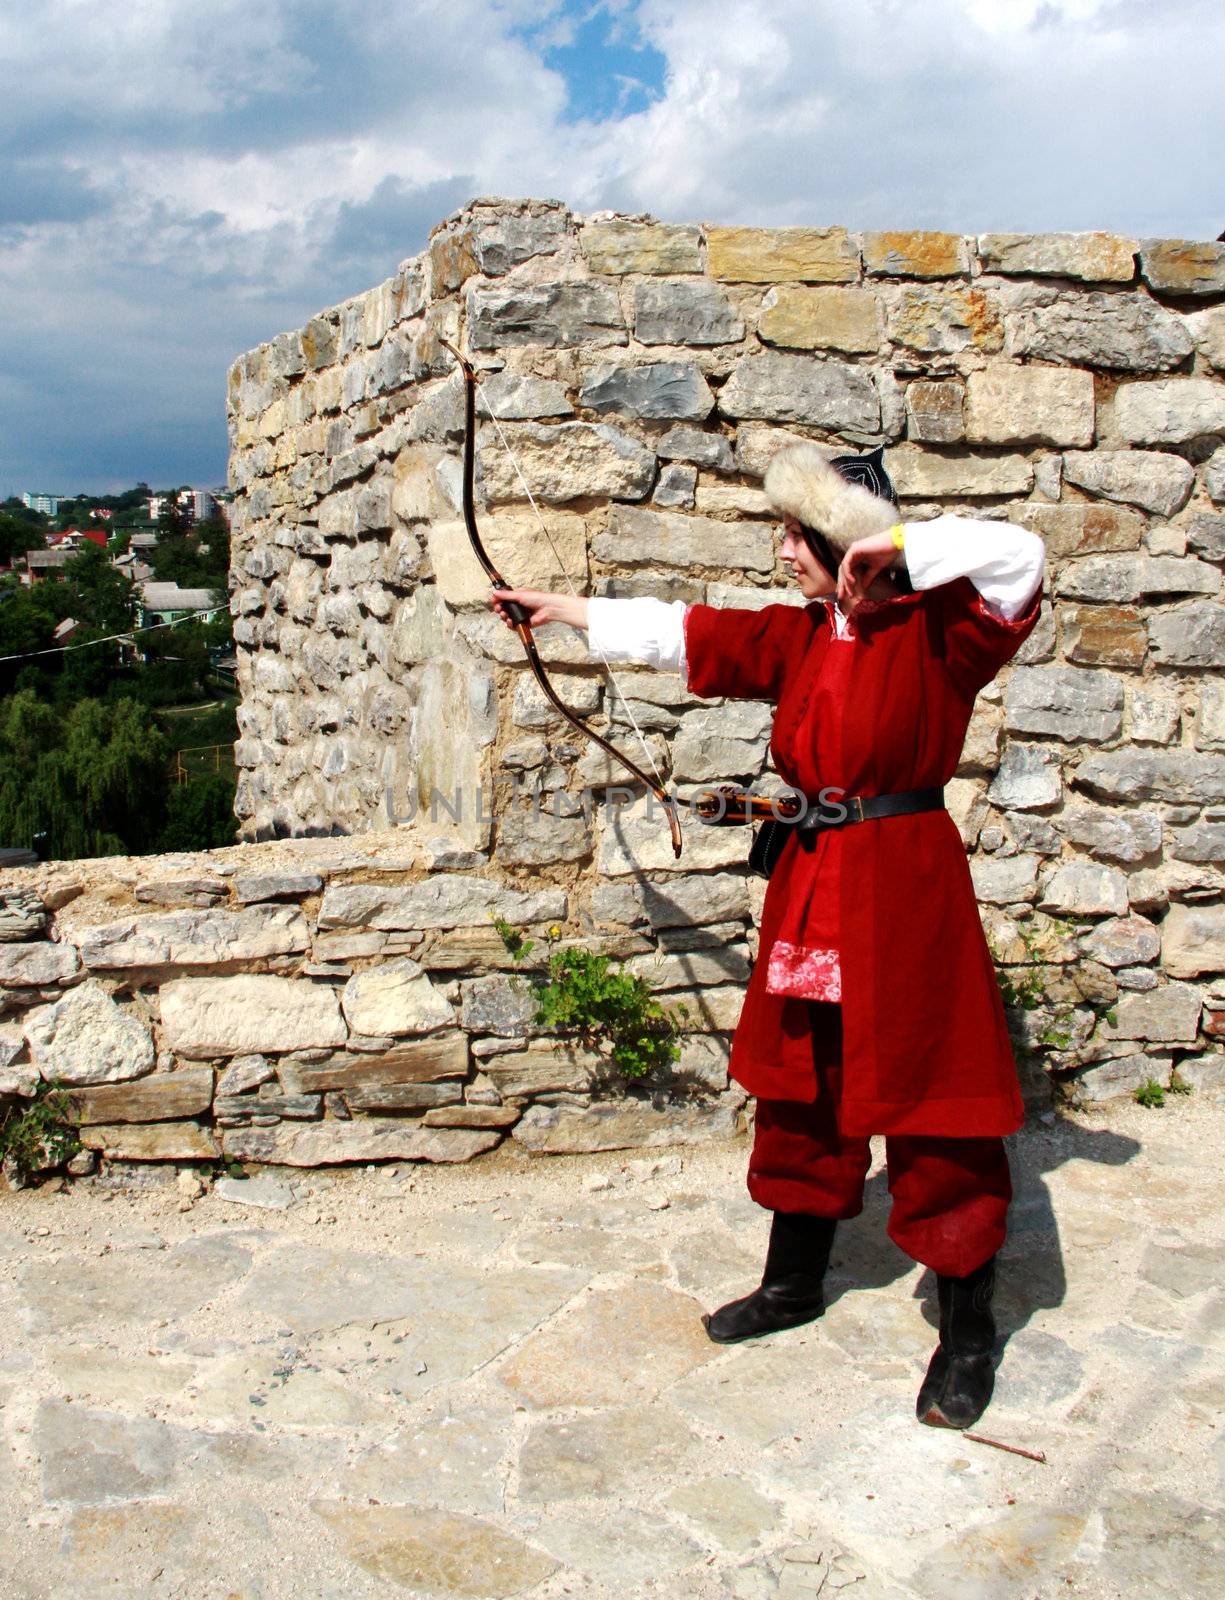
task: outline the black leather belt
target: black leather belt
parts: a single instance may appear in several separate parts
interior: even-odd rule
[[[787,820],[782,825],[795,827],[804,848],[812,850],[818,833],[872,819],[944,809],[945,803],[943,787],[928,787],[890,794],[864,797],[843,795],[839,801],[811,802],[805,812],[793,821]]]

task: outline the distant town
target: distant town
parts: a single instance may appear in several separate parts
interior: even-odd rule
[[[19,527],[0,543],[0,576],[9,571],[26,588],[62,576],[73,554],[89,543],[106,553],[113,568],[131,581],[138,599],[137,627],[170,622],[208,609],[225,597],[212,586],[183,587],[172,581],[158,581],[150,558],[162,531],[195,528],[220,518],[227,521],[231,496],[227,490],[189,487],[151,492],[144,483],[120,495],[103,497],[58,495],[28,491],[0,505],[0,512]],[[79,620],[70,618],[57,625],[55,643],[65,644],[79,628]],[[19,504],[26,517],[15,516]],[[28,530],[23,540],[20,533],[21,524]]]
[[[119,494],[70,496],[31,490],[0,501],[0,863],[214,847],[231,842],[234,832],[236,708],[235,661],[227,595],[230,543],[228,491],[189,485],[158,489],[140,483]]]

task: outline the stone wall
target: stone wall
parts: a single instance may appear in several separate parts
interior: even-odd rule
[[[5,872],[0,883],[0,1113],[32,1098],[39,1079],[66,1084],[80,1114],[83,1146],[111,1160],[197,1161],[224,1158],[298,1166],[385,1159],[457,1163],[507,1141],[531,1154],[690,1143],[735,1133],[745,1096],[726,1079],[728,1034],[746,971],[747,892],[743,881],[726,885],[728,929],[716,948],[702,928],[673,926],[655,939],[629,932],[600,941],[670,1001],[686,1001],[691,1014],[676,1070],[627,1091],[596,1054],[546,1039],[534,1025],[535,998],[489,920],[493,912],[518,925],[571,927],[575,915],[568,891],[541,883],[514,889],[479,873],[440,870],[399,831],[361,840],[286,841],[183,856],[71,862]]]
[[[755,605],[789,597],[774,558],[774,526],[758,484],[773,451],[791,439],[885,445],[907,518],[951,510],[1021,521],[1045,538],[1049,558],[1044,616],[1016,662],[981,698],[952,797],[996,954],[1015,971],[1017,1036],[1090,1098],[1122,1093],[1218,1046],[1225,965],[1225,690],[1214,670],[1225,657],[1225,246],[1094,234],[1018,236],[692,226],[605,215],[582,219],[556,203],[479,201],[445,221],[392,279],[239,359],[229,375],[236,524],[233,598],[243,691],[238,810],[248,837],[408,826],[436,863],[566,888],[579,930],[703,929],[713,948],[748,934],[743,838],[688,828],[685,859],[672,862],[660,819],[579,805],[613,775],[605,759],[554,719],[523,667],[516,641],[493,617],[458,514],[462,384],[439,336],[467,349],[548,528],[542,528],[490,420],[480,430],[479,486],[487,544],[512,581],[589,590]],[[758,705],[698,702],[675,678],[630,669],[617,675],[659,766],[682,795],[704,780],[768,780],[768,712]],[[541,648],[569,702],[638,756],[620,701],[569,629],[542,629]],[[432,788],[466,797],[462,817],[422,815]],[[508,778],[549,799],[553,815],[533,813]]]
[[[633,789],[608,797],[624,774],[553,716],[487,601],[458,510],[463,390],[440,335],[469,351],[544,518],[538,522],[490,422],[480,432],[480,491],[487,544],[512,581],[585,590],[758,605],[787,598],[760,480],[773,451],[791,439],[884,444],[909,519],[951,509],[1023,521],[1047,541],[1044,616],[1015,663],[981,698],[950,802],[969,854],[1031,1098],[1056,1074],[1084,1102],[1128,1095],[1149,1079],[1206,1088],[1225,1079],[1225,692],[1217,671],[1225,654],[1225,248],[1094,234],[1021,237],[672,226],[640,218],[579,218],[551,202],[477,202],[436,229],[428,250],[382,285],[239,359],[229,376],[235,504],[233,600],[242,689],[238,808],[247,844],[197,857],[63,864],[0,874],[0,1105],[31,1093],[40,1073],[75,1085],[87,1144],[115,1159],[462,1160],[505,1141],[524,1151],[607,1148],[720,1136],[735,1128],[744,1099],[726,1080],[726,1052],[755,945],[763,884],[745,874],[746,834],[685,824],[685,856],[674,861],[663,821]],[[624,1096],[599,1062],[540,1037],[489,914],[617,954],[691,1015],[679,1074]],[[541,629],[540,648],[568,702],[637,758],[630,713],[680,795],[709,780],[768,782],[768,707],[698,701],[671,675],[619,668],[620,700],[571,631]]]

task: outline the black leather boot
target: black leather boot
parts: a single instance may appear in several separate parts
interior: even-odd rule
[[[989,1404],[994,1384],[993,1354],[996,1332],[992,1310],[994,1257],[963,1278],[938,1275],[939,1341],[917,1399],[916,1414],[921,1423],[964,1430],[975,1423]]]
[[[769,1245],[761,1286],[750,1295],[732,1302],[702,1319],[711,1339],[720,1343],[736,1342],[811,1322],[822,1315],[824,1308],[822,1288],[837,1221],[810,1215],[774,1212]]]

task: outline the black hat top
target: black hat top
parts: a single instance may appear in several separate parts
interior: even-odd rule
[[[883,464],[884,446],[879,446],[869,453],[862,455],[847,454],[831,458],[831,464],[847,482],[861,485],[878,497],[888,501],[896,506],[898,502],[897,492]]]

